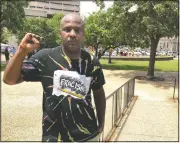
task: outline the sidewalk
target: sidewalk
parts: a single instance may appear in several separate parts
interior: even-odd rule
[[[116,130],[111,139],[111,141],[178,141],[178,103],[177,98],[173,100],[172,96],[173,90],[167,88],[165,89],[161,87],[161,88],[152,87],[152,85],[143,83],[143,84],[138,81],[137,81],[135,86],[136,86],[135,90],[136,89],[135,93],[138,97],[131,112],[130,113],[124,125],[124,128],[120,123]]]

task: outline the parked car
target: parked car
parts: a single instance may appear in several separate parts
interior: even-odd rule
[[[142,55],[146,55],[146,53],[143,49],[141,52]]]
[[[10,51],[12,47],[13,46],[9,46],[11,45],[1,43],[1,53],[4,54],[5,52],[6,47],[8,47],[8,51]]]
[[[167,56],[173,56],[173,52],[171,51],[167,51]]]
[[[134,55],[139,56],[143,53],[140,52],[134,52]]]
[[[177,57],[178,55],[178,53],[174,51],[173,53],[173,57]]]
[[[159,51],[159,56],[165,56],[166,54],[166,52],[164,51]]]
[[[150,56],[150,52],[146,52],[146,55],[149,56]]]
[[[112,56],[116,56],[117,55],[115,50],[114,52],[113,50],[112,55]]]
[[[109,56],[109,52],[106,51],[103,56]]]

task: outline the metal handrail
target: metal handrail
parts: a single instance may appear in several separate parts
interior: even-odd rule
[[[137,79],[136,78],[137,77],[132,78],[127,81],[122,85],[114,91],[107,97],[106,98],[107,101],[116,91],[117,93],[117,89],[118,90],[128,83],[130,81],[133,79]]]
[[[135,76],[135,77],[130,79],[127,81],[122,85],[114,91],[108,96],[107,95],[106,100],[110,99],[112,96],[113,100],[112,98],[113,101],[112,106],[112,127],[110,131],[109,130],[108,135],[113,129],[114,128],[117,126],[116,124],[118,120],[124,116],[124,113],[125,111],[128,107],[130,103],[134,97],[135,83],[135,79],[140,78],[138,77],[145,78],[147,77],[145,76]],[[124,87],[127,86],[127,96],[122,99],[122,89]],[[176,82],[176,79],[173,75],[174,79],[174,84],[173,99],[175,95]],[[103,129],[102,136],[102,141],[107,140],[106,138],[107,136],[104,138],[104,131]],[[129,94],[130,89],[132,89],[133,93],[131,93],[131,99]],[[132,82],[133,83],[130,88],[130,83]],[[118,103],[118,101],[117,101],[119,97],[120,98],[121,98]],[[118,94],[119,90],[121,93],[121,95]],[[123,107],[121,110],[122,102],[123,103]],[[119,109],[118,111],[118,107],[119,105]],[[114,103],[115,101],[115,105]],[[119,116],[118,114],[119,112]]]
[[[109,140],[106,138],[110,138],[113,132],[113,129],[118,125],[116,125],[118,120],[123,116],[124,116],[124,112],[128,107],[129,103],[131,102],[133,97],[134,97],[135,78],[135,77],[130,79],[114,91],[107,97],[106,98],[107,101],[108,99],[112,98],[112,116],[111,121],[112,119],[112,124],[111,128],[106,136],[104,138],[104,131],[103,129],[102,136],[102,141],[107,140]],[[123,96],[122,92],[123,94],[122,88],[125,87],[126,87],[126,91],[124,88],[124,92],[125,90],[126,92],[125,91]],[[130,88],[131,90],[131,95],[130,92]]]

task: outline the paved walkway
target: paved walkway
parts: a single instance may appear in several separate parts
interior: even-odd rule
[[[137,81],[135,86],[136,86],[135,90],[136,89],[135,93],[138,97],[131,112],[130,113],[124,125],[124,128],[120,123],[119,126],[116,130],[111,140],[112,141],[178,141],[178,103],[177,99],[173,100],[172,97],[172,88],[168,88],[168,84],[166,87],[155,87],[152,85],[145,82],[143,83],[145,84],[139,83],[141,81]],[[176,97],[178,96],[176,91]]]
[[[136,140],[148,140],[153,139],[152,136],[155,136],[158,141],[160,138],[164,140],[168,139],[177,140],[177,130],[178,110],[177,102],[172,100],[173,88],[172,89],[173,84],[172,81],[154,82],[145,83],[142,81],[136,81],[135,94],[139,97],[125,125],[123,130],[119,136],[118,134],[117,140],[121,141]],[[5,85],[1,79],[2,90],[1,101],[2,106],[1,129],[1,139],[4,141],[40,141],[41,139],[42,103],[42,87],[40,83],[34,83],[24,82],[24,83],[12,86]],[[115,71],[104,70],[106,80],[105,89],[106,97],[129,79],[137,75],[145,75],[147,72],[129,71]],[[111,115],[112,103],[109,99],[107,102],[105,130],[106,128],[106,133],[110,125],[110,120]],[[169,77],[173,75],[177,77],[177,73],[172,72],[166,73],[160,72],[155,75]],[[3,76],[3,71],[0,75]],[[177,98],[177,92],[176,95]]]

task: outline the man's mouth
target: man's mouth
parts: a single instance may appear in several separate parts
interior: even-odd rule
[[[69,45],[75,45],[77,43],[69,43]]]
[[[77,42],[75,41],[69,41],[68,44],[73,45],[77,44]]]

